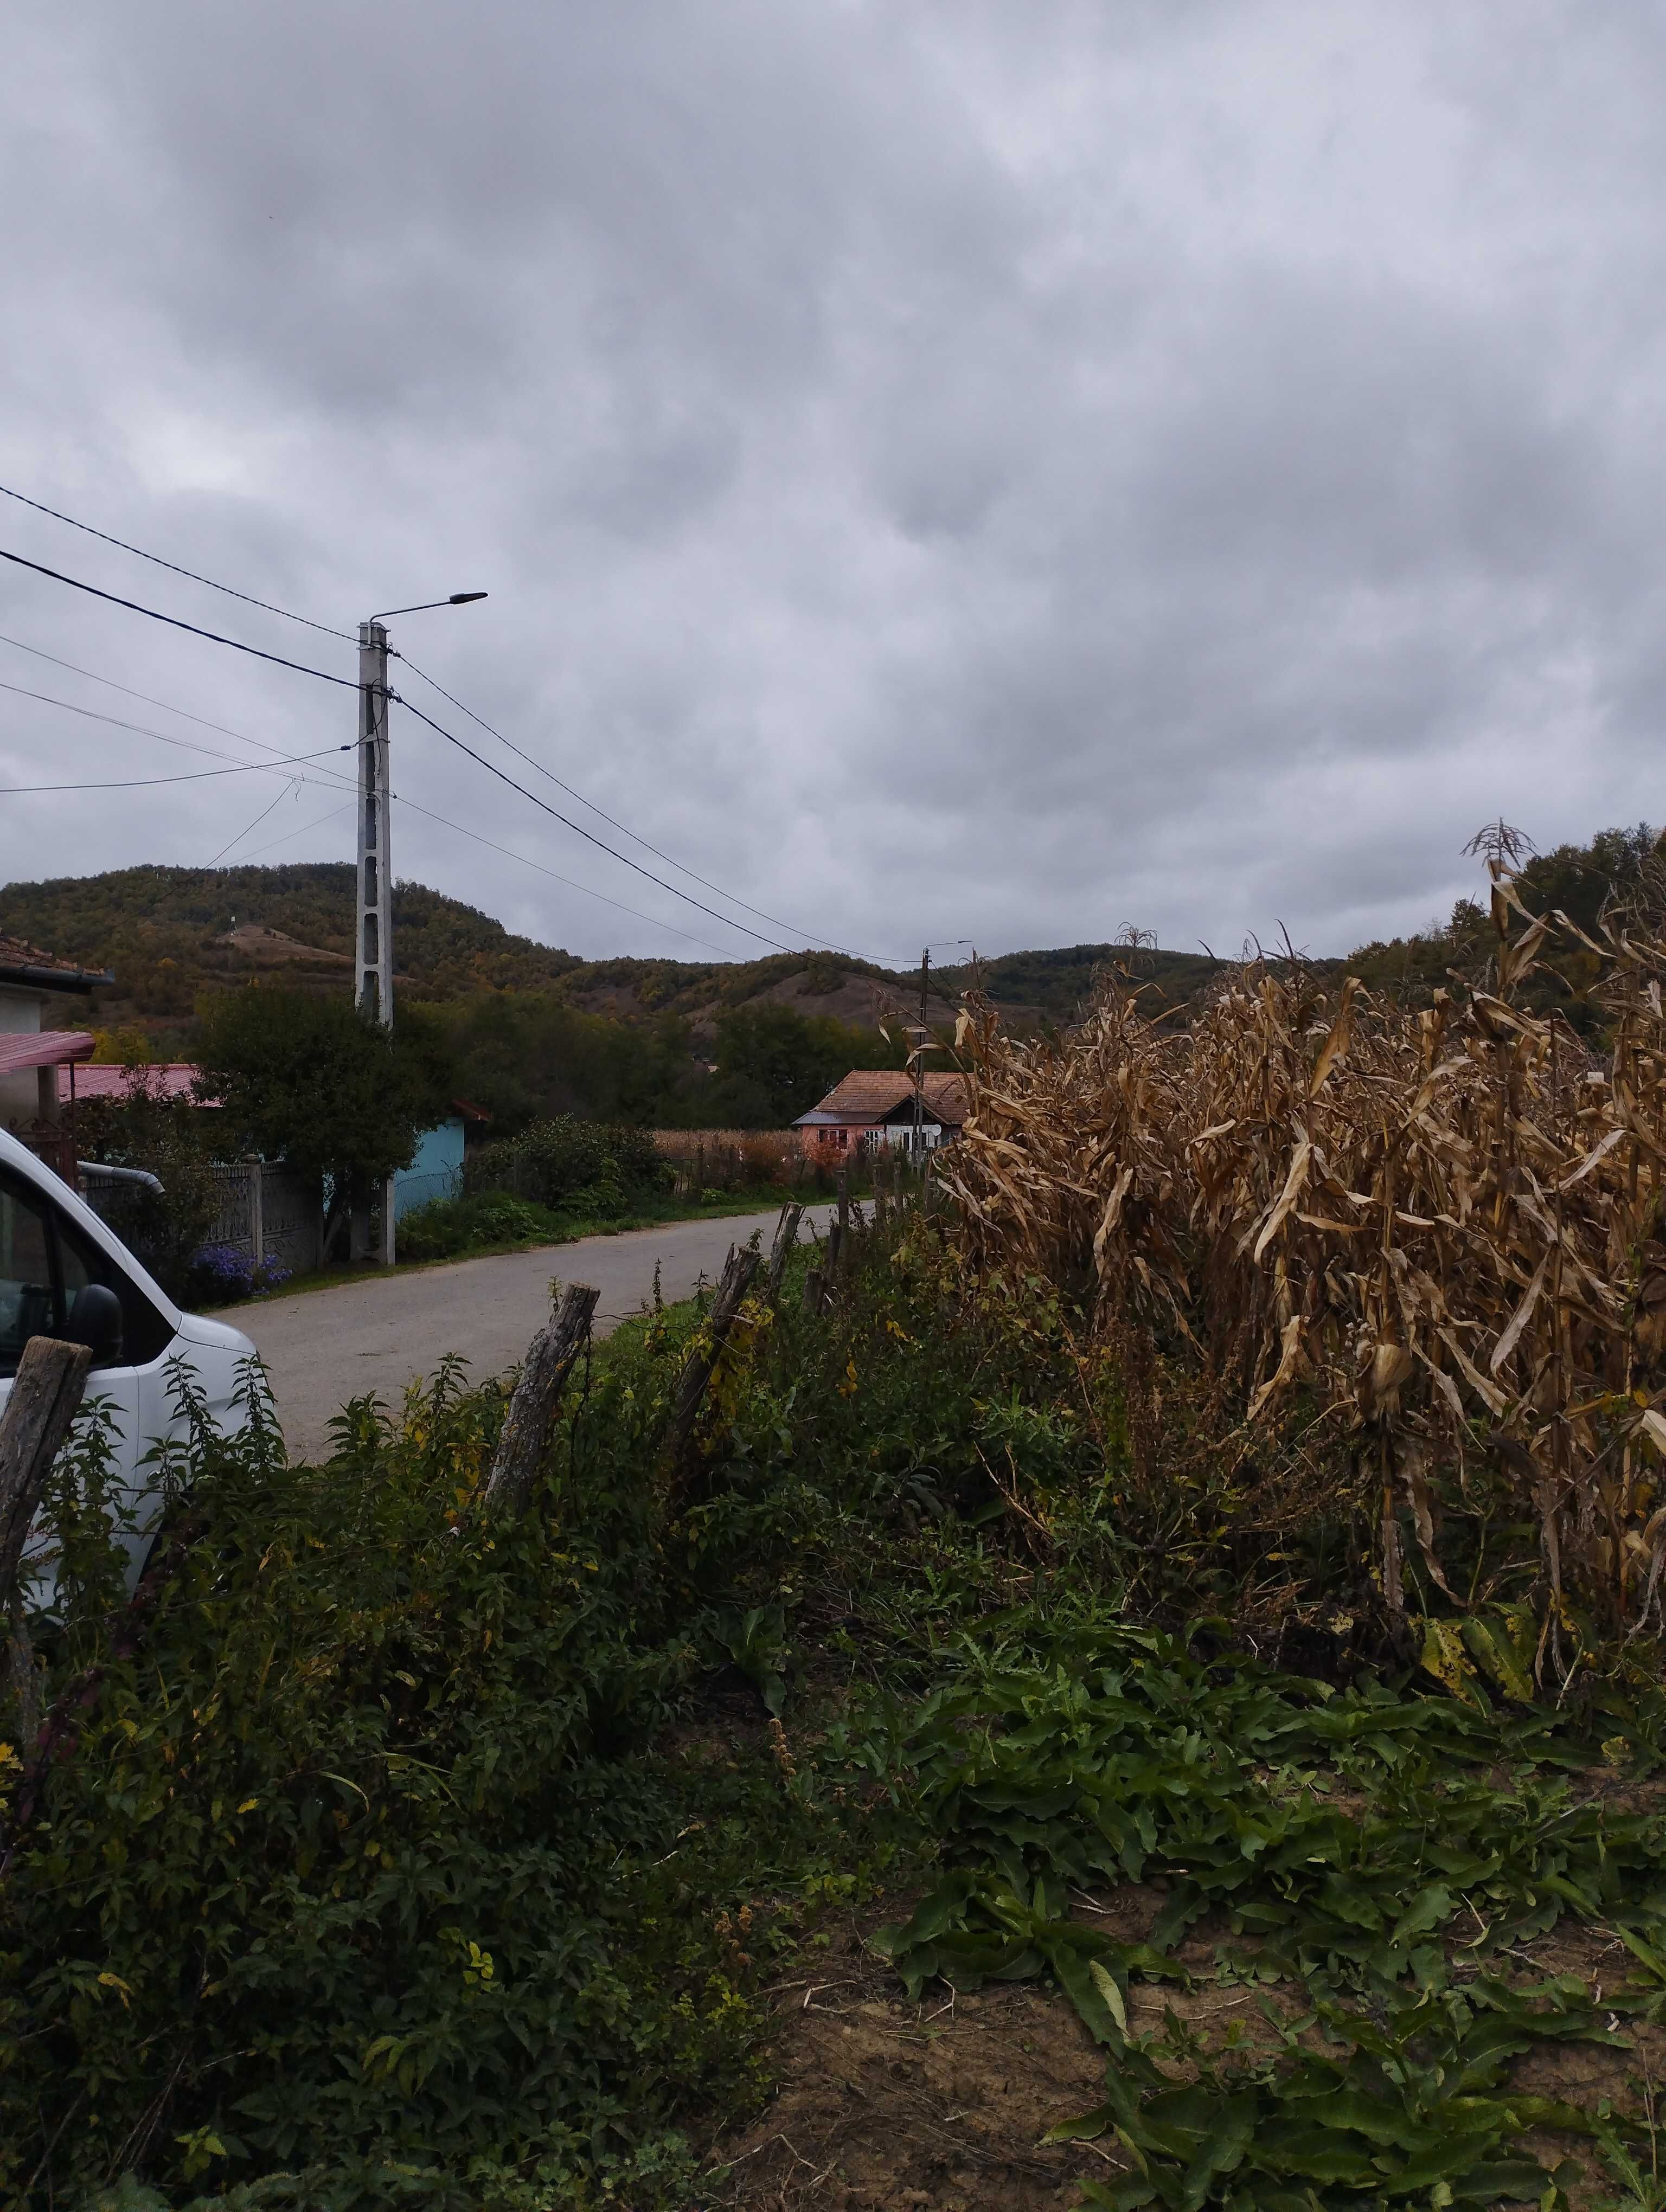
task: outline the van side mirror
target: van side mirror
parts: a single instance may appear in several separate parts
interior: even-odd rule
[[[124,1346],[124,1316],[121,1304],[115,1292],[104,1285],[91,1282],[80,1288],[73,1300],[63,1336],[69,1341],[92,1348],[94,1366],[119,1364]]]

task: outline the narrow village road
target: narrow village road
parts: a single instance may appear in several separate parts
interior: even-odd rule
[[[227,1310],[222,1316],[252,1339],[270,1370],[283,1431],[292,1456],[315,1456],[327,1443],[329,1422],[346,1401],[370,1390],[396,1406],[410,1378],[431,1373],[442,1354],[459,1352],[477,1381],[500,1372],[520,1359],[532,1336],[549,1315],[550,1278],[594,1284],[601,1292],[596,1333],[604,1334],[650,1302],[657,1262],[666,1303],[690,1296],[702,1275],[714,1281],[731,1245],[760,1231],[767,1251],[775,1216],[757,1213],[660,1225],[514,1254],[466,1259],[382,1279],[361,1278],[341,1286]],[[821,1205],[806,1214],[823,1234],[834,1208]]]

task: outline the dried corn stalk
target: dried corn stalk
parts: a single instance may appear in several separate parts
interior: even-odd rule
[[[1299,1393],[1304,1429],[1326,1422],[1381,1490],[1383,1589],[1391,1608],[1402,1604],[1397,1529],[1406,1507],[1430,1571],[1444,1583],[1432,1481],[1488,1453],[1520,1487],[1540,1528],[1553,1626],[1566,1591],[1618,1627],[1637,1626],[1660,1601],[1666,1507],[1657,1508],[1666,1422],[1666,1249],[1660,1223],[1666,1153],[1666,945],[1615,923],[1590,939],[1561,915],[1527,915],[1507,862],[1492,864],[1497,952],[1492,988],[1436,995],[1421,1012],[1374,1002],[1354,979],[1329,995],[1301,963],[1256,962],[1236,972],[1183,1030],[1145,1018],[1136,993],[1113,980],[1090,1019],[1064,1039],[1011,1039],[978,1005],[962,1030],[974,1104],[961,1142],[940,1163],[975,1257],[1090,1286],[1101,1334],[1123,1342],[1133,1328],[1205,1376],[1225,1408],[1220,1443],[1274,1431]],[[1515,996],[1537,963],[1562,946],[1596,957],[1611,1048],[1596,1056],[1560,1019],[1523,1012]]]

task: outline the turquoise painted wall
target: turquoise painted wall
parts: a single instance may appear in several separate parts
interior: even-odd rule
[[[457,1116],[422,1134],[411,1167],[397,1171],[395,1178],[395,1221],[420,1206],[457,1194],[460,1191],[464,1152],[464,1121]]]

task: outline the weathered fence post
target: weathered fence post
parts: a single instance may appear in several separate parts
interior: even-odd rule
[[[687,1449],[709,1379],[758,1266],[758,1254],[749,1245],[732,1245],[708,1316],[687,1358],[678,1384],[668,1433],[668,1455],[673,1467],[680,1462]]]
[[[565,1380],[588,1340],[599,1291],[583,1284],[567,1286],[560,1307],[532,1341],[508,1409],[483,1500],[485,1509],[503,1510],[518,1518],[526,1511]]]
[[[790,1200],[782,1206],[772,1248],[767,1278],[767,1296],[773,1307],[778,1300],[787,1264],[796,1239],[804,1209],[801,1204]]]
[[[826,1279],[823,1268],[812,1267],[806,1273],[803,1288],[803,1309],[806,1315],[819,1315],[824,1309],[826,1302]]]
[[[33,1653],[23,1618],[19,1571],[24,1544],[39,1505],[47,1474],[80,1405],[93,1356],[90,1348],[37,1335],[27,1340],[0,1423],[0,1612],[9,1625],[7,1672],[20,1714],[19,1735],[25,1742],[33,1736],[39,1724]]]

